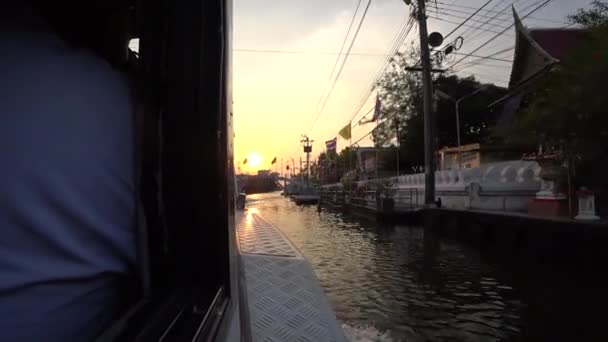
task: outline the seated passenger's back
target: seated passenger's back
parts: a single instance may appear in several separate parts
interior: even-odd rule
[[[134,272],[136,255],[135,212],[134,104],[127,79],[102,59],[85,50],[71,48],[38,19],[23,11],[18,25],[0,25],[0,308],[0,341],[84,341],[93,339],[117,317],[124,304],[122,293],[127,277]]]

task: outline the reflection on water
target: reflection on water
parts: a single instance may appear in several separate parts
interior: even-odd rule
[[[360,221],[337,212],[323,210],[318,214],[316,206],[298,206],[274,193],[248,196],[248,207],[257,209],[263,217],[280,228],[310,261],[340,320],[357,334],[371,334],[378,337],[369,340],[424,341],[489,341],[538,340],[537,336],[550,337],[541,328],[529,329],[530,322],[555,310],[548,308],[528,315],[529,300],[515,284],[521,284],[521,276],[516,276],[494,263],[481,258],[477,252],[458,242],[443,240],[424,231],[421,227],[396,226],[384,227],[371,222]],[[549,320],[547,329],[556,329]]]

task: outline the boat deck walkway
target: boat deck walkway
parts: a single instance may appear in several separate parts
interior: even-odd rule
[[[348,341],[309,263],[291,242],[275,227],[266,221],[256,213],[245,212],[237,214],[237,239],[241,272],[244,273],[244,282],[249,318],[251,325],[252,341],[258,341]]]

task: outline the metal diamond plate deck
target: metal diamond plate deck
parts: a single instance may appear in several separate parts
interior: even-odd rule
[[[253,341],[276,342],[283,341],[313,342],[322,341],[346,341],[346,338],[315,275],[306,259],[302,257],[286,238],[274,227],[255,214],[248,214],[239,219],[237,232],[241,251],[247,253],[240,253],[241,269],[244,274],[247,300]],[[285,254],[267,253],[270,251],[280,251]],[[279,246],[271,245],[278,242]],[[262,234],[256,238],[255,234]]]
[[[265,221],[255,214],[249,213],[237,224],[238,238],[241,252],[253,254],[257,254],[294,257],[299,256],[296,250],[291,244],[276,228]]]

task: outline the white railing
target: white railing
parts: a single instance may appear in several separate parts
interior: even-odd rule
[[[435,172],[436,197],[441,199],[442,206],[457,209],[474,209],[512,211],[526,211],[529,202],[540,189],[540,167],[537,162],[516,160],[487,164],[477,168],[439,171]],[[416,189],[416,203],[424,203],[425,175],[420,173],[376,180],[362,181],[357,182],[357,187],[369,186],[378,181],[390,183],[392,188],[398,192],[402,192],[411,189]],[[323,188],[331,189],[342,188],[339,184],[323,185]],[[396,205],[400,204],[396,197]]]

